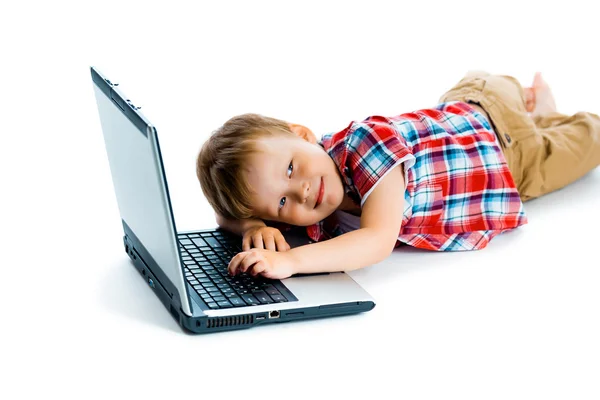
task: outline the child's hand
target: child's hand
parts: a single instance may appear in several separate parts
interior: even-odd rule
[[[242,248],[245,251],[249,250],[253,248],[265,249],[275,251],[286,251],[290,249],[289,245],[285,240],[281,232],[277,228],[262,226],[256,226],[258,227],[253,227],[244,232]]]
[[[246,272],[253,276],[261,275],[266,278],[273,279],[283,279],[295,274],[294,265],[294,260],[289,253],[284,253],[255,248],[250,250],[239,253],[231,259],[228,268],[231,275]]]

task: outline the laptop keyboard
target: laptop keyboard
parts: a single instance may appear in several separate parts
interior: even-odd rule
[[[185,276],[187,281],[209,308],[216,309],[251,306],[292,301],[297,300],[280,281],[267,279],[259,277],[255,278],[247,273],[230,276],[227,268],[231,258],[241,250],[239,238],[220,231],[206,231],[208,232],[188,233],[178,234],[179,247],[185,267]]]

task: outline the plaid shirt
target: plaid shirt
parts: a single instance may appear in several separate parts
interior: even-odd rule
[[[442,251],[474,250],[484,248],[495,235],[527,223],[520,197],[494,133],[487,119],[464,102],[448,102],[431,109],[421,110],[392,117],[371,116],[360,122],[353,122],[342,131],[324,135],[319,143],[332,158],[342,175],[345,191],[357,206],[362,206],[378,182],[394,167],[403,163],[405,172],[405,187],[403,219],[399,232],[397,245],[404,243],[419,248]],[[308,235],[316,242],[343,234],[334,214],[324,220],[307,228]]]

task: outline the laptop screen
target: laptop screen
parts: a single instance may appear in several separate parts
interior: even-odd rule
[[[124,110],[130,106],[117,95],[112,98],[113,90],[109,91],[109,95],[95,84],[94,88],[115,192],[121,218],[125,222],[165,274],[178,290],[183,311],[191,315],[178,252],[173,218],[166,184],[163,180],[162,164],[157,146],[158,140],[153,129],[137,111],[133,115],[136,121],[128,118]],[[127,114],[132,114],[130,109]]]

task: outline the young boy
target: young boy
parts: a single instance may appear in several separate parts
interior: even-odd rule
[[[522,202],[558,189],[576,180],[600,164],[600,117],[589,112],[567,116],[557,113],[551,90],[538,73],[531,88],[524,88],[512,77],[472,72],[441,97],[438,107],[390,117],[373,116],[350,124],[342,131],[324,135],[319,143],[307,127],[253,114],[240,115],[227,121],[202,147],[197,160],[197,172],[203,192],[216,213],[217,222],[221,227],[243,236],[243,251],[231,259],[230,274],[247,273],[280,280],[294,274],[357,269],[384,260],[399,243],[437,251],[474,250],[484,248],[493,237],[527,223]],[[290,225],[306,227],[308,235],[316,242],[290,250],[279,229]]]

